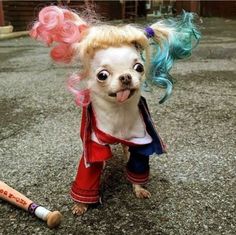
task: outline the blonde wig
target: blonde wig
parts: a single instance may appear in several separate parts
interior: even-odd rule
[[[159,103],[164,102],[170,95],[172,91],[172,80],[169,72],[172,67],[175,60],[184,58],[190,56],[193,48],[198,42],[200,38],[200,34],[193,22],[194,18],[194,14],[184,12],[180,17],[163,20],[155,23],[143,29],[132,25],[117,26],[109,25],[91,25],[81,18],[73,11],[55,6],[49,6],[42,9],[39,13],[38,21],[35,22],[30,32],[31,37],[41,41],[52,47],[50,55],[56,62],[71,63],[76,57],[83,66],[83,71],[80,72],[85,79],[90,67],[90,62],[97,50],[112,47],[120,47],[125,45],[134,46],[139,50],[145,63],[147,80],[155,84],[166,88],[166,93]]]

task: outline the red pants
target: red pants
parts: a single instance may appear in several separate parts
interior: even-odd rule
[[[73,200],[77,202],[88,203],[95,203],[99,201],[99,194],[100,178],[102,173],[103,167],[103,162],[98,162],[92,163],[90,167],[86,168],[85,165],[84,160],[84,156],[80,161],[76,177],[74,182],[73,183],[71,191],[71,195]]]
[[[71,196],[74,201],[78,202],[87,203],[85,204],[95,203],[99,202],[100,196],[99,194],[100,180],[104,165],[104,161],[94,162],[89,167],[85,167],[84,157],[82,157],[80,161],[76,177],[73,183],[71,191]],[[149,156],[146,156],[130,151],[130,158],[127,164],[126,171],[127,175],[127,179],[132,183],[139,184],[144,184],[148,181],[149,175]]]

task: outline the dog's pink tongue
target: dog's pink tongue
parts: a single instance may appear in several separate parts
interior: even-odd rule
[[[119,102],[123,102],[128,99],[130,94],[130,90],[125,90],[117,92],[116,97],[117,97],[117,101]]]

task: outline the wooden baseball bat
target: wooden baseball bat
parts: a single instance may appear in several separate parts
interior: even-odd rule
[[[58,211],[54,211],[52,212],[43,207],[36,204],[31,200],[22,194],[6,184],[4,182],[0,181],[0,199],[2,199],[24,210],[29,212],[30,214],[34,215],[39,218],[46,222],[49,228],[53,228],[59,225],[62,219],[62,214]]]

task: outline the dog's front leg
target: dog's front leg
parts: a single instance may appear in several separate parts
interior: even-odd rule
[[[150,198],[151,196],[151,194],[148,190],[144,189],[141,185],[137,184],[132,184],[133,188],[133,191],[136,197],[142,199]]]
[[[72,208],[72,212],[74,215],[78,215],[79,216],[83,214],[87,211],[88,207],[88,204],[82,203],[76,203]]]

